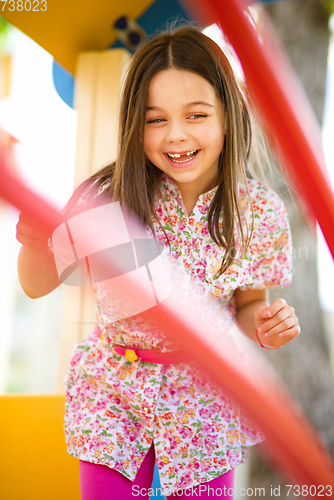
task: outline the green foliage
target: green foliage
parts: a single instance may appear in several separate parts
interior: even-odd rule
[[[0,15],[0,37],[2,38],[7,37],[12,28],[12,27],[7,21],[7,20]]]
[[[13,29],[13,26],[9,23],[0,15],[0,53],[4,52],[6,48],[7,44],[7,42]]]
[[[333,15],[334,13],[334,0],[322,0],[323,5],[329,16]]]

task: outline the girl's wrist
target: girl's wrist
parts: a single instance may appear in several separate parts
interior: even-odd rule
[[[240,326],[244,334],[255,343],[258,343],[259,341],[257,337],[257,325],[255,321],[254,314],[257,309],[261,306],[268,306],[268,301],[261,299],[243,304],[237,311],[237,317],[236,317],[238,325]]]

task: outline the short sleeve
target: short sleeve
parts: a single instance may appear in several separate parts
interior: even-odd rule
[[[292,275],[292,243],[291,232],[286,208],[284,203],[277,194],[258,183],[251,181],[250,187],[250,191],[253,207],[253,211],[254,229],[251,241],[247,254],[249,261],[250,278],[246,286],[240,288],[242,289],[259,289],[281,287],[286,287],[291,283]]]

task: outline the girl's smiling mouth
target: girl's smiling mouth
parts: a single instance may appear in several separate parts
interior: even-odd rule
[[[183,163],[188,162],[191,160],[198,154],[199,150],[191,150],[193,151],[182,152],[176,153],[178,152],[172,153],[164,153],[168,158],[170,160],[175,163]]]

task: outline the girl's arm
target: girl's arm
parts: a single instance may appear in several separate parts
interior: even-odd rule
[[[285,299],[277,299],[269,306],[266,290],[247,290],[243,291],[238,288],[235,292],[235,299],[237,311],[237,322],[245,334],[254,341],[258,342],[256,335],[256,330],[262,344],[269,347],[277,347],[288,343],[300,333],[300,329],[294,309],[288,306]]]
[[[31,298],[38,298],[48,294],[61,284],[58,275],[55,263],[54,257],[48,246],[48,240],[49,234],[40,226],[36,224],[34,220],[22,213],[21,212],[19,221],[17,225],[17,239],[22,245],[19,255],[18,262],[18,275],[21,286],[26,295]]]

